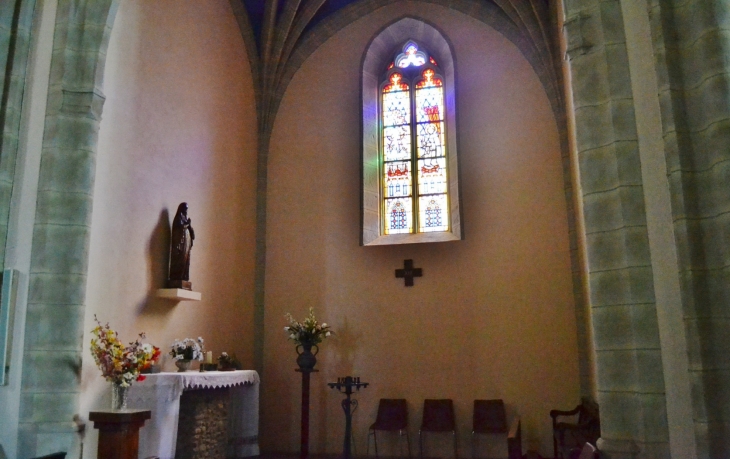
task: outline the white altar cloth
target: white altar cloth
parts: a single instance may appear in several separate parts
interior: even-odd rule
[[[229,440],[227,456],[239,458],[259,455],[258,438],[259,403],[259,374],[252,370],[240,370],[223,372],[166,372],[146,375],[146,380],[135,383],[130,387],[128,397],[128,407],[134,409],[151,409],[152,417],[140,431],[139,446],[139,458],[158,456],[162,459],[174,459],[180,406],[180,397],[185,389],[221,388],[230,387],[229,418]]]

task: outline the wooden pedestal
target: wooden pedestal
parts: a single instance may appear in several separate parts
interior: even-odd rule
[[[147,419],[151,418],[151,410],[123,410],[121,411],[94,411],[89,413],[89,420],[94,422],[94,427],[100,431],[98,444],[97,457],[107,459],[138,459],[139,430]]]

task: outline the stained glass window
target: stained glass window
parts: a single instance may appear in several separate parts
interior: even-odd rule
[[[382,149],[382,172],[383,220],[384,234],[420,233],[449,230],[448,182],[444,126],[444,85],[435,60],[425,52],[413,41],[408,41],[386,70],[386,77],[381,89]]]

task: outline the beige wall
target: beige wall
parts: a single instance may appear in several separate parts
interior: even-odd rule
[[[167,350],[175,338],[204,336],[208,350],[235,352],[248,368],[253,364],[252,318],[255,220],[256,123],[252,82],[242,38],[228,1],[125,0],[121,3],[111,37],[106,64],[104,92],[107,98],[100,129],[86,305],[81,413],[109,405],[109,385],[100,376],[87,349],[94,314],[117,330],[124,341],[132,341],[138,332],[147,331],[148,341]],[[180,201],[188,201],[197,238],[192,253],[191,278],[194,290],[202,292],[203,301],[175,303],[154,299],[154,290],[161,287],[166,277],[170,222]],[[96,448],[96,430],[88,428],[86,455],[92,458]],[[165,356],[163,369],[173,371],[174,365]]]
[[[574,407],[579,393],[574,305],[572,294],[565,199],[556,124],[540,81],[516,47],[494,30],[462,14],[433,5],[419,5],[417,10],[407,3],[382,8],[347,27],[330,39],[307,60],[290,84],[276,120],[269,159],[266,293],[265,371],[262,392],[262,447],[266,450],[298,450],[300,374],[294,372],[296,356],[283,331],[285,311],[302,318],[310,305],[338,334],[322,345],[316,372],[312,377],[311,451],[334,453],[340,451],[344,419],[339,403],[341,397],[324,384],[351,373],[372,384],[358,395],[360,405],[354,423],[358,453],[364,453],[366,427],[374,420],[378,398],[408,398],[412,434],[417,435],[423,398],[454,398],[463,453],[468,454],[472,399],[503,398],[509,414],[523,417],[524,446],[550,455],[552,448],[549,409]],[[459,242],[381,247],[359,247],[360,146],[359,69],[363,51],[372,35],[405,13],[421,17],[440,29],[453,44],[456,60],[461,172],[465,240]],[[409,257],[425,272],[410,289],[393,273]],[[427,455],[450,455],[447,437],[427,442]],[[385,454],[396,454],[395,442],[383,443]]]

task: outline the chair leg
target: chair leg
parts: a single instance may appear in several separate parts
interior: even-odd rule
[[[375,455],[376,459],[378,459],[379,455],[378,457],[377,439],[375,430],[373,430],[373,434],[374,444]]]
[[[423,443],[422,432],[423,431],[419,430],[419,459],[423,459]]]
[[[456,432],[454,429],[453,433],[454,451],[454,459],[458,459],[457,446],[457,439]]]
[[[472,459],[475,459],[476,455],[475,454],[476,451],[475,446],[475,433],[473,430],[471,433],[471,453]]]

